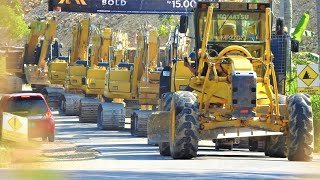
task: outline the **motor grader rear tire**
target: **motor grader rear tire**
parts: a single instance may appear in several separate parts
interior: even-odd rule
[[[197,156],[199,137],[198,131],[199,129],[199,123],[197,114],[198,110],[198,101],[196,96],[192,92],[184,91],[174,92],[172,99],[171,114],[171,125],[169,129],[170,152],[173,159],[191,159]]]
[[[267,151],[268,156],[272,157],[281,158],[286,158],[287,156],[287,150],[288,152],[287,143],[287,137],[283,135],[277,135],[273,136],[267,137],[268,144]],[[267,147],[267,144],[266,145]]]
[[[165,156],[170,156],[170,146],[169,142],[162,142],[158,144],[159,146],[160,155]]]
[[[314,138],[312,112],[310,96],[309,95],[298,93],[300,94],[295,94],[288,97],[288,103],[289,125],[288,160],[291,161],[311,161],[313,158]]]
[[[265,146],[265,155],[267,156],[281,158],[286,158],[288,154],[287,151],[288,151],[287,142],[287,136],[281,135],[278,135],[274,136],[270,136],[266,137]],[[279,104],[286,104],[286,96],[284,95],[279,94],[278,98],[279,102]]]

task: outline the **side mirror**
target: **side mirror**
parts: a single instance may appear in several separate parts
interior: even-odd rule
[[[181,16],[180,17],[180,21],[179,32],[182,33],[186,33],[188,28],[188,16],[184,15],[183,15]]]

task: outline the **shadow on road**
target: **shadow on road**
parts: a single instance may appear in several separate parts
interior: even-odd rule
[[[107,171],[74,170],[70,171],[56,170],[32,170],[28,171],[24,170],[16,171],[18,170],[4,171],[0,170],[0,178],[5,179],[9,178],[18,179],[22,178],[25,179],[66,179],[70,180],[75,179],[92,179],[96,180],[113,179],[139,179],[143,178],[158,179],[244,179],[248,180],[265,179],[318,179],[320,178],[320,175],[302,174],[276,173],[255,172],[219,171],[201,171],[196,173],[185,171],[178,172],[164,171],[149,171],[145,172],[137,171],[113,171],[111,170]]]

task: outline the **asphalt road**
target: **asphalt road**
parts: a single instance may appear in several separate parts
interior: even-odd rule
[[[15,170],[5,169],[0,170],[0,179],[29,179],[34,179],[35,176],[40,179],[134,179],[222,179],[228,178],[235,179],[320,179],[320,158],[317,154],[313,162],[290,162],[286,159],[265,157],[263,152],[250,152],[244,149],[235,149],[232,151],[225,150],[215,151],[213,143],[207,141],[203,142],[201,140],[197,159],[190,160],[173,160],[169,157],[160,156],[156,146],[147,145],[146,138],[131,137],[129,130],[123,131],[104,131],[98,130],[95,124],[80,124],[77,117],[68,117],[56,116],[56,125],[57,131],[56,135],[58,142],[62,142],[97,151],[97,156],[93,158],[84,160],[79,160],[59,158],[54,161],[43,162],[41,166],[41,170],[35,170],[24,172]],[[61,147],[59,150],[63,151],[63,147]],[[126,127],[129,128],[129,123]]]

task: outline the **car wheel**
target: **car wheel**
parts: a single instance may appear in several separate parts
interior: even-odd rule
[[[55,135],[53,134],[48,134],[48,138],[49,142],[54,142],[55,138]]]

